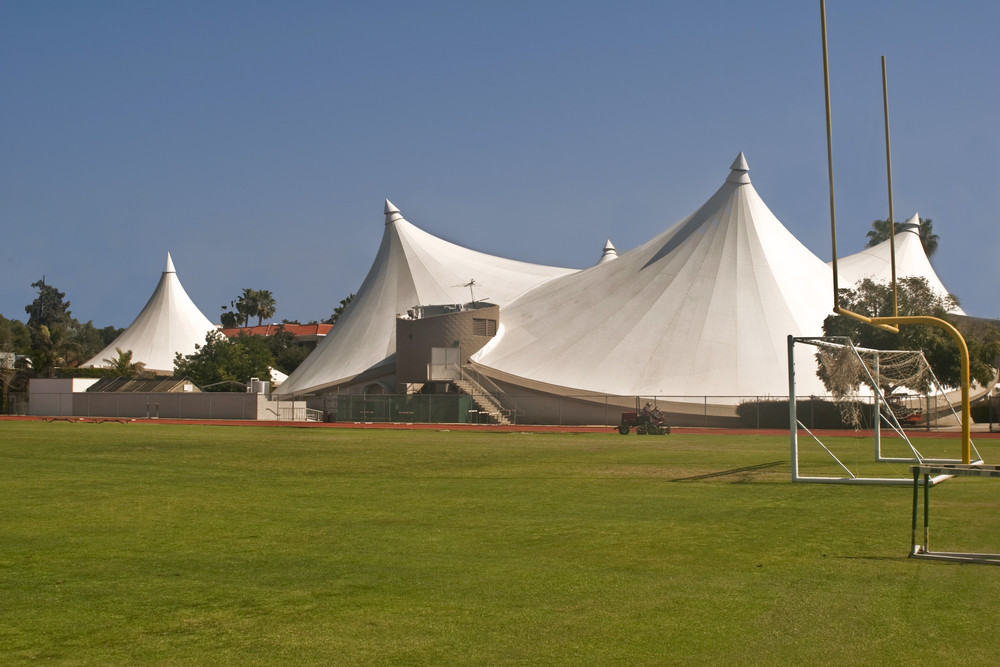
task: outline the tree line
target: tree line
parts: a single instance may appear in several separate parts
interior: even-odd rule
[[[26,321],[0,316],[0,413],[7,412],[9,392],[26,392],[28,379],[59,377],[143,377],[147,374],[144,364],[133,359],[133,351],[116,348],[115,353],[102,360],[104,368],[86,369],[79,367],[113,342],[125,330],[114,326],[96,327],[92,321],[82,322],[73,317],[66,294],[47,282],[44,276],[31,284],[38,294],[25,308]],[[213,331],[194,354],[176,359],[175,372],[180,376],[188,375],[197,384],[216,384],[217,390],[232,390],[231,382],[244,383],[251,377],[268,378],[271,368],[290,374],[309,353],[310,349],[296,342],[294,335],[279,325],[277,333],[268,337],[240,336],[231,340]],[[220,324],[225,328],[247,326],[251,318],[257,318],[258,326],[277,312],[277,303],[271,291],[246,289],[230,303],[231,311],[224,306]],[[353,293],[340,301],[326,322],[334,324],[354,297]],[[282,324],[298,324],[294,320]]]

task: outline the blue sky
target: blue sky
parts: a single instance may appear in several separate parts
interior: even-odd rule
[[[610,2],[193,2],[0,0],[0,313],[23,320],[40,276],[67,293],[74,317],[100,325],[128,326],[150,296],[170,250],[183,286],[210,320],[245,287],[272,290],[279,306],[275,319],[320,320],[362,282],[383,234],[383,199],[390,198],[410,221],[438,236],[479,250],[527,261],[582,268],[596,262],[607,237],[622,251],[637,246],[695,210],[721,185],[737,152],[745,151],[756,190],[786,227],[824,260],[830,259],[828,190],[818,1]],[[1000,277],[1000,75],[1000,4],[995,2],[831,1],[827,4],[833,102],[836,200],[841,255],[861,249],[872,219],[887,217],[880,56],[888,58],[895,218],[930,217],[941,240],[934,267],[970,315],[1000,317],[995,288]]]

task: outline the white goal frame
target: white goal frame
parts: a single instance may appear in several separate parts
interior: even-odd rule
[[[792,482],[843,484],[896,485],[911,485],[913,480],[903,477],[867,477],[856,474],[815,434],[799,421],[797,414],[795,387],[795,344],[802,344],[818,347],[832,347],[851,350],[857,358],[874,389],[872,397],[874,401],[873,411],[877,409],[878,418],[873,420],[873,461],[878,462],[925,464],[962,464],[961,458],[931,458],[923,456],[907,436],[905,431],[890,407],[886,397],[862,360],[858,350],[877,353],[902,352],[897,350],[871,350],[856,347],[848,337],[797,337],[788,335],[789,400],[789,424],[791,451]],[[800,474],[798,429],[803,430],[845,473],[842,477],[807,475]],[[883,457],[881,443],[881,429],[883,422],[904,441],[912,456],[908,457]],[[933,390],[943,395],[944,390],[928,365]],[[927,484],[934,485],[950,477],[945,473],[929,478]],[[973,465],[982,464],[982,460],[973,443]],[[949,401],[948,406],[954,416],[960,419]]]

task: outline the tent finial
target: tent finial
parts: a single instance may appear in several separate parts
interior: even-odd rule
[[[176,273],[175,269],[169,250],[167,254],[167,259],[165,268],[163,272],[166,273]]]
[[[385,199],[384,211],[385,217],[385,225],[388,225],[393,222],[403,218],[398,208],[389,200]]]
[[[602,255],[598,263],[601,264],[618,258],[618,254],[616,249],[609,238],[604,246]]]
[[[749,169],[744,153],[741,151],[736,158],[730,167],[731,172],[726,182],[741,184],[750,184]]]

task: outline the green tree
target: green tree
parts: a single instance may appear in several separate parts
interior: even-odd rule
[[[276,301],[272,293],[268,290],[254,290],[250,288],[244,288],[239,298],[230,303],[230,311],[226,306],[222,306],[221,323],[224,328],[230,328],[244,326],[249,326],[250,317],[258,317],[258,326],[262,325],[264,319],[272,318],[276,311]]]
[[[140,376],[145,372],[145,362],[132,362],[133,350],[124,351],[120,348],[116,347],[117,356],[111,359],[107,358],[103,360],[107,365],[109,376],[114,377],[132,378]]]
[[[31,337],[29,328],[21,322],[15,319],[8,319],[0,315],[0,352],[14,352],[22,354],[26,354],[30,349],[31,343]]]
[[[334,310],[332,315],[328,319],[324,320],[324,324],[330,324],[335,325],[348,306],[353,300],[356,295],[352,292],[344,299],[340,300],[339,305]]]
[[[958,346],[946,331],[938,327],[923,325],[902,325],[897,333],[886,331],[845,316],[831,315],[824,320],[823,329],[825,336],[847,336],[859,347],[879,349],[923,350],[925,357],[939,380],[948,387],[961,385],[960,360]],[[928,315],[951,321],[947,310],[957,305],[954,297],[938,295],[922,277],[906,277],[897,281],[897,294],[899,315]],[[868,317],[889,316],[893,314],[891,286],[864,278],[853,288],[840,289],[840,304],[847,309]],[[967,340],[970,351],[970,373],[973,379],[983,385],[989,384],[995,374],[991,365],[1000,347],[1000,339],[982,340]],[[829,390],[832,382],[821,363],[818,374]],[[886,386],[881,389],[890,394],[899,387]]]
[[[939,238],[933,231],[932,218],[920,218],[919,236],[925,253],[928,258],[932,256],[938,246]],[[884,241],[888,240],[890,227],[889,220],[873,220],[871,228],[867,233],[867,242],[865,247],[872,247]],[[895,234],[902,231],[902,223],[896,222],[893,226]]]
[[[258,318],[258,326],[262,325],[263,319],[270,319],[276,312],[276,301],[272,293],[268,290],[257,290],[255,293],[255,301],[254,303],[256,312],[254,313]]]
[[[67,327],[70,335],[79,345],[79,360],[74,360],[71,356],[71,361],[77,361],[83,363],[92,358],[117,338],[123,330],[112,326],[97,328],[91,320],[81,324],[73,318]]]
[[[96,355],[119,335],[122,330],[112,326],[97,328],[91,320],[82,324],[71,315],[69,301],[65,300],[65,293],[46,283],[44,278],[31,285],[38,290],[38,296],[24,309],[29,316],[26,330],[28,334],[29,350],[24,350],[29,356],[34,374],[40,377],[52,377],[57,368],[75,367]]]
[[[32,344],[30,352],[31,367],[35,377],[48,378],[55,377],[56,369],[69,363],[66,359],[71,355],[76,356],[76,344],[67,338],[65,326],[53,324],[52,328],[45,325],[32,329]]]
[[[56,324],[65,324],[70,320],[71,314],[69,310],[70,302],[64,300],[66,294],[61,292],[51,285],[46,284],[44,275],[42,279],[31,284],[32,287],[37,289],[39,293],[32,303],[24,308],[29,317],[27,324],[29,328],[37,329],[43,326],[50,327]]]
[[[231,305],[234,309],[233,311],[228,310],[226,306],[222,306],[222,312],[220,316],[220,321],[222,328],[238,328],[241,324],[241,315],[235,311],[235,302],[231,302]]]
[[[217,331],[207,333],[204,345],[198,345],[194,354],[185,356],[177,353],[174,363],[174,372],[176,376],[187,377],[204,390],[213,391],[233,391],[236,385],[245,385],[252,377],[269,378],[269,369],[274,366],[274,359],[263,337],[248,335],[242,335],[234,339],[229,339]]]
[[[236,302],[236,309],[241,317],[242,326],[249,326],[249,318],[255,315],[257,310],[256,299],[256,291],[249,288],[244,288],[243,292]]]
[[[306,345],[295,342],[295,336],[283,326],[279,326],[275,334],[267,337],[266,341],[274,359],[274,368],[286,374],[292,373],[311,351]]]

